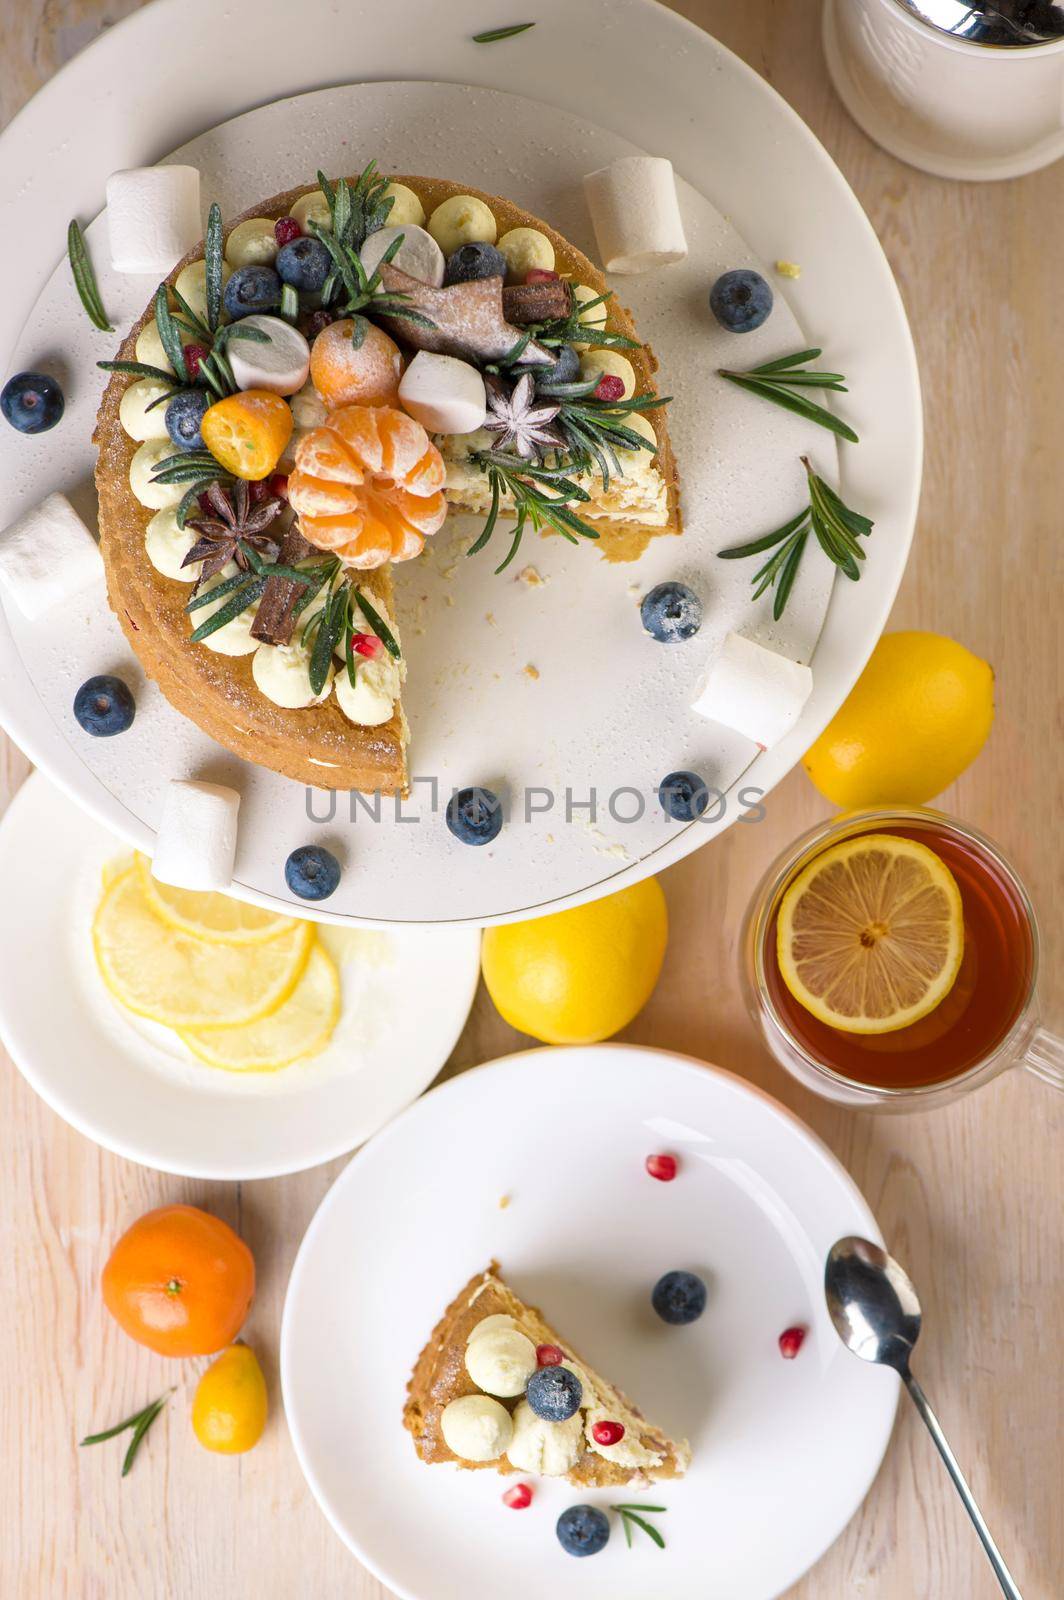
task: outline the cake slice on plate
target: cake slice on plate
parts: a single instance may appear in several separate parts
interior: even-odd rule
[[[535,1307],[527,1306],[501,1278],[498,1263],[492,1262],[487,1270],[472,1277],[447,1308],[417,1360],[409,1385],[403,1421],[423,1462],[563,1477],[578,1487],[636,1484],[682,1476],[690,1460],[688,1442],[673,1440],[643,1417],[627,1396],[582,1361]]]

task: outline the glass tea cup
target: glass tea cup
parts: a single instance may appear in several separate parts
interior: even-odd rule
[[[1057,1088],[1064,1089],[1064,1042],[1040,1025],[1037,995],[1039,936],[1033,906],[1020,878],[988,838],[971,826],[926,807],[894,807],[853,812],[818,825],[797,840],[773,862],[758,888],[744,920],[741,942],[742,983],[747,1005],[774,1056],[801,1083],[825,1097],[847,1105],[901,1111],[929,1108],[953,1101],[1013,1066],[1023,1065]],[[781,900],[790,883],[820,853],[844,840],[878,833],[902,835],[931,847],[950,870],[961,892],[965,924],[965,953],[954,986],[929,1016],[889,1034],[863,1035],[828,1027],[799,1004],[784,984],[776,956],[777,921]]]

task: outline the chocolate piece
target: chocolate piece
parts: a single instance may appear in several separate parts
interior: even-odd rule
[[[289,644],[294,629],[296,604],[308,586],[283,577],[271,577],[266,584],[250,631],[253,637],[267,643],[279,646]],[[285,532],[281,545],[280,558],[282,563],[287,565],[320,553],[303,538],[294,521]]]
[[[385,291],[404,295],[408,306],[431,320],[434,327],[423,327],[404,318],[377,317],[401,343],[416,349],[455,356],[481,363],[502,360],[522,337],[521,330],[507,322],[503,309],[503,279],[499,277],[467,281],[438,288],[416,280],[390,264],[382,263],[378,270]],[[520,364],[541,364],[553,361],[550,351],[531,340],[520,358]]]
[[[571,309],[571,294],[568,284],[561,280],[545,280],[527,284],[504,287],[502,293],[502,309],[509,323],[523,327],[533,323],[560,320],[568,317]]]

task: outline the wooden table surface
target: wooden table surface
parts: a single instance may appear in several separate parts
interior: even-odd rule
[[[282,1294],[300,1237],[343,1162],[287,1179],[240,1184],[193,1183],[152,1173],[97,1150],[45,1108],[6,1060],[0,1073],[4,1158],[0,1175],[0,1471],[5,1512],[0,1550],[0,1594],[27,1600],[292,1596],[380,1600],[386,1593],[341,1546],[305,1488],[287,1434],[276,1387]],[[907,169],[871,144],[847,117],[826,79],[813,0],[678,0],[676,7],[727,43],[778,88],[824,141],[858,194],[890,258],[911,318],[923,379],[928,437],[924,487],[915,547],[891,623],[948,632],[991,661],[997,675],[997,720],[989,746],[941,803],[998,838],[1032,888],[1045,926],[1047,1015],[1063,1024],[1064,877],[1060,844],[1061,748],[1060,560],[1064,381],[1057,285],[1064,252],[1064,164],[1010,183],[962,186]],[[837,1109],[804,1093],[771,1062],[744,1015],[735,984],[734,931],[762,866],[793,836],[829,810],[799,771],[772,795],[766,821],[730,833],[664,876],[674,934],[656,995],[625,1036],[725,1064],[790,1104],[831,1146],[865,1192],[889,1242],[920,1286],[926,1311],[919,1372],[1028,1600],[1060,1595],[1064,1562],[1062,1150],[1064,1102],[1028,1075],[1012,1072],[949,1110],[890,1118]],[[201,1203],[234,1223],[255,1251],[261,1286],[247,1334],[265,1361],[273,1410],[265,1440],[245,1459],[212,1458],[198,1447],[187,1424],[188,1392],[179,1392],[130,1479],[120,1483],[115,1448],[78,1452],[75,1438],[132,1411],[174,1379],[170,1367],[127,1342],[102,1311],[96,1281],[110,1242],[144,1209],[174,1199]],[[999,1589],[923,1429],[904,1402],[886,1463],[860,1515],[791,1596],[990,1600]],[[138,0],[25,0],[6,8],[0,68],[0,126],[69,57]],[[491,1058],[525,1042],[502,1022],[482,991],[448,1071]],[[29,766],[9,742],[3,750],[3,797],[11,797]]]

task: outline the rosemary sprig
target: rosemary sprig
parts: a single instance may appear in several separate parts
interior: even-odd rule
[[[866,558],[858,540],[871,534],[874,521],[848,508],[836,492],[813,470],[808,458],[800,458],[807,474],[808,503],[798,514],[770,533],[748,542],[717,552],[723,559],[740,559],[770,551],[774,552],[752,577],[755,600],[774,585],[773,618],[778,621],[785,609],[811,531],[831,561],[852,581],[858,581],[861,575],[858,563]]]
[[[401,648],[396,638],[380,614],[368,598],[363,590],[357,590],[357,602],[366,619],[393,658],[399,662],[402,658]]]
[[[88,250],[80,224],[76,219],[72,219],[68,227],[67,243],[68,255],[75,286],[84,307],[93,325],[101,331],[114,332],[103,306]]]
[[[333,185],[320,170],[317,174],[319,185],[329,207],[332,224],[332,236],[339,245],[352,249],[357,254],[369,234],[384,226],[393,205],[393,197],[383,194],[389,182],[377,171],[376,161],[370,161],[352,186],[344,179]]]
[[[268,579],[253,572],[234,575],[244,581],[238,585],[233,586],[233,580],[229,579],[207,592],[203,598],[210,600],[218,598],[218,590],[222,588],[229,597],[222,606],[195,629],[190,636],[190,643],[198,643],[239,616],[262,597]]]
[[[155,319],[164,351],[173,369],[179,383],[185,385],[190,382],[180,332],[174,321],[169,304],[166,284],[160,284],[155,299]]]
[[[406,304],[408,296],[402,293],[391,293],[381,290],[380,268],[393,260],[402,244],[404,235],[399,235],[391,242],[373,273],[368,275],[357,250],[349,244],[338,242],[336,236],[311,220],[308,226],[325,246],[333,260],[338,287],[342,285],[347,294],[346,303],[340,308],[345,315],[354,317],[355,327],[351,342],[356,349],[365,338],[366,318],[361,314],[368,310],[375,315],[383,315],[408,321],[419,326],[430,329],[436,326],[430,318]]]
[[[114,360],[112,361],[97,361],[97,366],[105,371],[122,373],[132,376],[151,379],[168,384],[173,390],[181,387],[174,374],[158,367],[137,361]]]
[[[312,692],[317,695],[323,691],[336,647],[346,629],[345,650],[350,680],[354,686],[353,656],[346,641],[350,636],[351,591],[348,585],[342,583],[330,596],[324,607],[309,620],[308,628],[313,630],[313,644],[311,648],[308,672]]]
[[[595,400],[594,395],[597,379],[584,383],[561,385],[544,391],[550,398],[560,401],[560,409],[553,425],[564,439],[576,467],[599,471],[604,491],[608,491],[611,477],[624,475],[616,454],[617,450],[645,449],[653,453],[658,447],[624,423],[624,416],[669,404],[671,397],[660,397],[647,393],[619,401]]]
[[[221,211],[216,201],[210,208],[204,244],[205,276],[205,288],[208,332],[212,333],[217,330],[220,322],[223,300],[223,273],[224,251]]]
[[[718,368],[719,375],[739,387],[768,399],[780,406],[824,427],[850,442],[859,443],[858,435],[852,428],[833,413],[797,391],[810,388],[818,388],[847,393],[843,375],[808,368],[807,363],[821,357],[821,348],[811,348],[764,364],[744,372]]]
[[[469,458],[487,475],[493,497],[482,532],[466,554],[473,556],[483,549],[492,537],[501,509],[503,495],[508,493],[512,500],[516,519],[508,553],[495,571],[496,576],[506,569],[516,556],[526,527],[530,525],[536,531],[549,526],[575,545],[580,537],[596,541],[600,535],[570,509],[570,501],[587,502],[591,496],[566,474],[571,469],[567,463],[551,467],[535,464],[520,457],[497,451],[480,451]],[[556,493],[548,495],[540,485],[551,487]]]
[[[534,27],[536,22],[524,22],[482,32],[472,36],[472,41],[479,44],[495,42],[516,36]]]
[[[87,1436],[78,1442],[81,1447],[90,1446],[110,1440],[128,1429],[133,1429],[133,1436],[124,1458],[121,1473],[122,1478],[128,1475],[142,1441],[151,1425],[166,1404],[169,1397],[173,1392],[172,1388],[141,1411],[106,1430]]]
[[[198,384],[209,389],[221,399],[239,391],[240,386],[235,377],[227,355],[227,346],[234,340],[242,339],[249,342],[264,343],[272,342],[269,334],[261,328],[246,326],[242,320],[221,326],[213,335],[213,346],[208,356],[201,360],[196,380]]]
[[[538,343],[551,347],[575,343],[589,343],[599,347],[625,349],[639,349],[639,341],[603,327],[597,327],[580,320],[581,316],[612,299],[612,291],[608,291],[588,301],[578,301],[572,297],[569,313],[566,317],[530,326],[527,335]]]
[[[665,1513],[666,1507],[636,1503],[611,1505],[610,1509],[621,1516],[628,1548],[632,1547],[632,1528],[633,1524],[647,1534],[660,1549],[665,1549],[665,1539],[657,1528],[645,1520],[645,1513]]]

